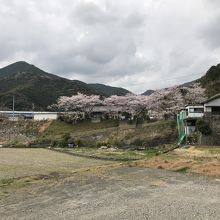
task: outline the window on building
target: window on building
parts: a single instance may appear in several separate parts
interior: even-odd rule
[[[196,108],[195,107],[194,112],[199,113],[204,113],[204,108]]]
[[[203,113],[204,111],[204,109],[202,108],[190,108],[189,111],[191,113]]]
[[[212,107],[212,112],[213,114],[217,114],[220,115],[220,106],[215,106],[217,107]]]

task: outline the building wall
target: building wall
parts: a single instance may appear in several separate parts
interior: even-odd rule
[[[57,120],[58,116],[58,114],[56,113],[34,113],[34,120]]]
[[[202,118],[204,115],[204,113],[190,113],[192,112],[188,113],[188,116],[186,117],[191,118]]]
[[[202,118],[204,115],[204,106],[202,105],[190,105],[186,107],[187,111],[187,118]]]

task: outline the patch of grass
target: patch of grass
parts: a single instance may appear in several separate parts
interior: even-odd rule
[[[220,156],[220,147],[218,148],[210,148],[208,149],[209,153],[214,154],[219,154]]]
[[[7,179],[1,179],[0,181],[0,185],[8,185],[14,182],[15,181],[11,178]]]
[[[73,139],[80,139],[83,144],[79,144],[86,147],[95,146],[100,146],[100,144],[105,143],[120,147],[127,145],[128,146],[143,146],[145,147],[156,146],[160,144],[165,144],[175,142],[177,137],[177,133],[175,121],[160,121],[149,123],[144,124],[143,129],[138,129],[127,127],[117,127],[116,121],[103,121],[99,123],[83,122],[76,124],[70,124],[60,121],[56,121],[52,122],[50,126],[37,138],[40,139],[44,139],[59,140],[64,133],[69,133]]]
[[[150,149],[142,151],[127,149],[126,150],[122,149],[112,150],[111,148],[105,149],[100,149],[92,147],[89,148],[85,147],[81,147],[83,148],[67,149],[55,149],[57,150],[68,153],[68,154],[77,155],[88,157],[91,157],[103,159],[127,161],[133,160],[148,159],[155,157],[158,153],[158,149]]]
[[[186,173],[186,172],[191,168],[187,167],[181,167],[183,168],[179,168],[174,171],[176,172]]]
[[[174,155],[168,154],[163,154],[159,155],[159,158],[164,160],[168,160],[172,161],[177,159],[178,158]]]
[[[97,130],[107,128],[116,127],[116,125],[115,121],[104,121],[97,123],[86,122],[82,122],[77,124],[70,124],[57,120],[58,121],[53,121],[49,128],[46,130],[44,134],[49,135],[51,134],[56,135],[62,135],[66,133],[82,132],[84,131]]]
[[[59,172],[53,171],[49,173],[49,176],[54,178],[58,178],[60,176]]]

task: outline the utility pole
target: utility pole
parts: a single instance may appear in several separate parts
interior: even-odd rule
[[[15,96],[13,94],[13,122],[15,118],[14,117],[15,115],[14,114],[15,102]]]
[[[32,119],[34,119],[34,113],[35,107],[34,103],[32,103]]]

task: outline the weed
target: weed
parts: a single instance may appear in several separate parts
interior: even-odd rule
[[[181,167],[183,168],[179,168],[174,171],[176,172],[186,173],[186,172],[191,168],[187,167]]]
[[[10,178],[11,179],[1,179],[0,181],[2,186],[3,185],[8,185],[12,183],[13,183],[14,180]]]

